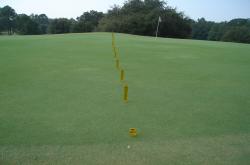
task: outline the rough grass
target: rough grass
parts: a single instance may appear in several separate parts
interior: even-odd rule
[[[138,165],[153,164],[250,164],[250,76],[250,45],[230,43],[167,39],[158,39],[120,34],[116,35],[122,66],[125,70],[126,80],[129,85],[129,104],[122,103],[122,84],[119,80],[119,74],[116,69],[111,47],[111,33],[93,33],[91,34],[77,34],[59,35],[0,37],[0,164],[134,164]],[[138,128],[139,134],[138,138],[132,138],[127,135],[130,127]]]

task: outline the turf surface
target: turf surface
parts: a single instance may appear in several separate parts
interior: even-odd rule
[[[125,77],[129,87],[129,103],[125,104],[122,100],[122,84],[119,80],[119,74],[116,69],[111,46],[111,33],[80,34],[0,37],[0,164],[115,164],[154,165],[177,164],[235,164],[250,165],[250,45],[231,43],[200,41],[155,38],[116,34],[116,43],[119,49],[122,66],[125,70]],[[137,138],[129,137],[128,132],[131,127],[137,128],[139,133]]]

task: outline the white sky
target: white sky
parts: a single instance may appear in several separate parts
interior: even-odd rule
[[[14,8],[18,14],[24,13],[29,15],[33,13],[38,14],[45,13],[48,17],[53,18],[65,17],[68,18],[75,18],[81,15],[84,11],[94,10],[106,12],[109,8],[115,4],[122,5],[125,0],[0,0],[0,7],[8,5]],[[250,18],[250,0],[167,0],[168,4],[173,7],[177,7],[178,11],[184,11],[184,13],[193,19],[204,17],[208,20],[215,21],[220,21],[229,20],[235,18]]]
[[[65,17],[68,18],[75,18],[78,16],[82,15],[83,12],[91,10],[103,11],[104,13],[108,9],[115,4],[122,4],[123,0],[0,0],[0,6],[8,5],[12,7],[16,10],[17,13],[23,13],[28,14],[28,15],[32,13],[39,14],[44,13],[50,17],[51,18]]]

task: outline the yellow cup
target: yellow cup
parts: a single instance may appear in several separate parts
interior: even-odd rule
[[[137,132],[136,128],[130,128],[129,133],[131,137],[133,137],[137,136]]]

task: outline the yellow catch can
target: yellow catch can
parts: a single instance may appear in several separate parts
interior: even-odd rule
[[[121,69],[120,78],[121,82],[122,81],[124,80],[124,71],[125,70]]]
[[[130,128],[129,131],[129,135],[132,137],[136,137],[137,136],[137,132],[136,128]]]
[[[126,103],[128,102],[128,85],[126,83],[124,86],[124,94],[123,98]]]

